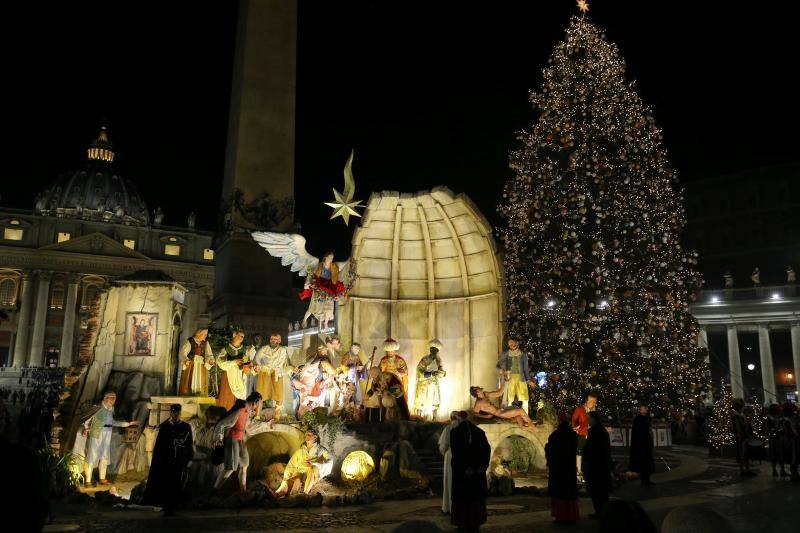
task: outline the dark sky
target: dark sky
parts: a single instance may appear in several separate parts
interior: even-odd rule
[[[350,234],[339,220],[327,224],[330,187],[342,188],[342,168],[350,148],[356,148],[356,197],[366,201],[371,191],[390,189],[411,192],[443,184],[474,199],[491,221],[503,182],[508,178],[507,153],[516,146],[515,133],[533,119],[526,93],[539,85],[541,69],[575,9],[571,0],[466,2],[462,1],[303,1],[300,8],[296,168],[297,210],[312,252],[320,253],[329,241],[343,254]],[[31,208],[35,193],[49,185],[59,173],[79,167],[101,117],[107,117],[123,175],[136,182],[151,209],[160,204],[166,211],[166,224],[184,225],[187,212],[199,211],[199,227],[213,230],[221,187],[236,14],[236,2],[85,2],[62,5],[5,7],[1,37],[4,90],[4,157],[0,158],[2,205]],[[681,178],[688,180],[796,158],[797,88],[795,81],[798,46],[791,3],[768,2],[742,7],[734,3],[599,0],[591,3],[591,16],[620,47],[645,101],[652,105]]]

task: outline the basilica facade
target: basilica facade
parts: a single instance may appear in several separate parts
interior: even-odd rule
[[[64,174],[36,197],[30,210],[0,208],[0,308],[10,317],[0,325],[0,366],[72,366],[77,356],[77,348],[94,302],[111,288],[135,285],[173,287],[168,291],[150,291],[169,302],[150,302],[169,310],[169,319],[161,321],[158,327],[160,349],[168,351],[191,334],[197,326],[209,324],[208,305],[214,287],[214,252],[212,248],[212,233],[196,230],[191,215],[186,227],[161,226],[163,216],[158,209],[152,216],[134,183],[118,174],[115,164],[115,154],[106,129],[101,127],[97,138],[88,146],[84,168]],[[128,309],[124,325],[138,309]]]

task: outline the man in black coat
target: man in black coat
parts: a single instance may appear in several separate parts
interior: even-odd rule
[[[639,414],[634,418],[631,433],[630,458],[629,470],[639,473],[642,485],[651,485],[650,477],[654,470],[654,450],[651,429],[651,419],[649,413],[649,407],[643,403],[639,407]]]
[[[609,499],[611,488],[611,460],[610,437],[600,418],[599,414],[593,411],[589,413],[589,430],[587,440],[583,452],[583,470],[587,485],[587,490],[591,496],[595,512],[593,516],[597,517]]]
[[[154,447],[150,469],[145,492],[145,502],[152,504],[163,504],[165,516],[173,516],[183,489],[182,477],[185,469],[190,463],[193,457],[193,440],[191,428],[187,423],[180,420],[181,404],[173,404],[170,408],[170,416],[168,420],[160,424],[158,433]]]
[[[452,455],[452,492],[451,523],[461,529],[476,530],[487,520],[486,499],[488,495],[488,488],[486,474],[489,465],[491,449],[484,431],[467,419],[467,413],[461,410],[458,417],[462,422],[450,432],[450,448]]]

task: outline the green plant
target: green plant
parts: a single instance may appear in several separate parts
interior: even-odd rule
[[[304,432],[310,429],[320,435],[326,432],[328,447],[332,449],[337,437],[342,433],[345,426],[344,422],[338,417],[328,415],[326,408],[317,408],[303,414],[299,421],[300,429]]]
[[[72,452],[66,452],[63,456],[59,456],[56,450],[51,447],[47,446],[38,451],[37,455],[39,462],[39,469],[43,479],[48,481],[49,487],[49,495],[52,497],[60,497],[65,495],[75,489],[83,480],[80,457]]]
[[[543,424],[541,423],[550,424],[556,426],[557,418],[554,405],[550,402],[544,400],[542,407],[537,410],[536,416],[536,420],[537,424]]]
[[[229,324],[220,328],[213,327],[212,325],[208,325],[208,341],[215,353],[226,346],[231,340],[233,332],[239,330],[244,330],[238,324]]]
[[[534,471],[534,462],[535,450],[532,443],[526,439],[521,437],[513,437],[509,438],[510,446],[509,466],[513,473],[524,473]]]

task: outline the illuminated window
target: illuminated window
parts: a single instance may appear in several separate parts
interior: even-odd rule
[[[64,232],[60,232],[58,233],[57,242],[59,243],[64,242],[70,240],[70,233]]]
[[[0,281],[0,306],[5,307],[10,307],[16,305],[17,282],[11,278],[6,278],[1,280]]]
[[[84,286],[83,294],[81,304],[81,309],[90,309],[92,304],[99,294],[99,286],[92,284]]]
[[[132,250],[135,250],[135,240],[131,239],[124,239],[123,242],[124,246]]]
[[[164,254],[166,255],[175,256],[179,256],[180,254],[181,249],[180,245],[166,244],[164,250]]]
[[[51,294],[50,309],[64,309],[64,299],[65,295],[64,284],[59,281],[53,283]]]
[[[21,241],[23,238],[24,230],[17,228],[10,228],[6,227],[4,230],[4,239],[7,240]],[[17,221],[12,221],[11,224],[19,222]]]
[[[214,258],[214,251],[211,249],[206,248],[203,252],[203,256],[204,260],[212,261]]]

